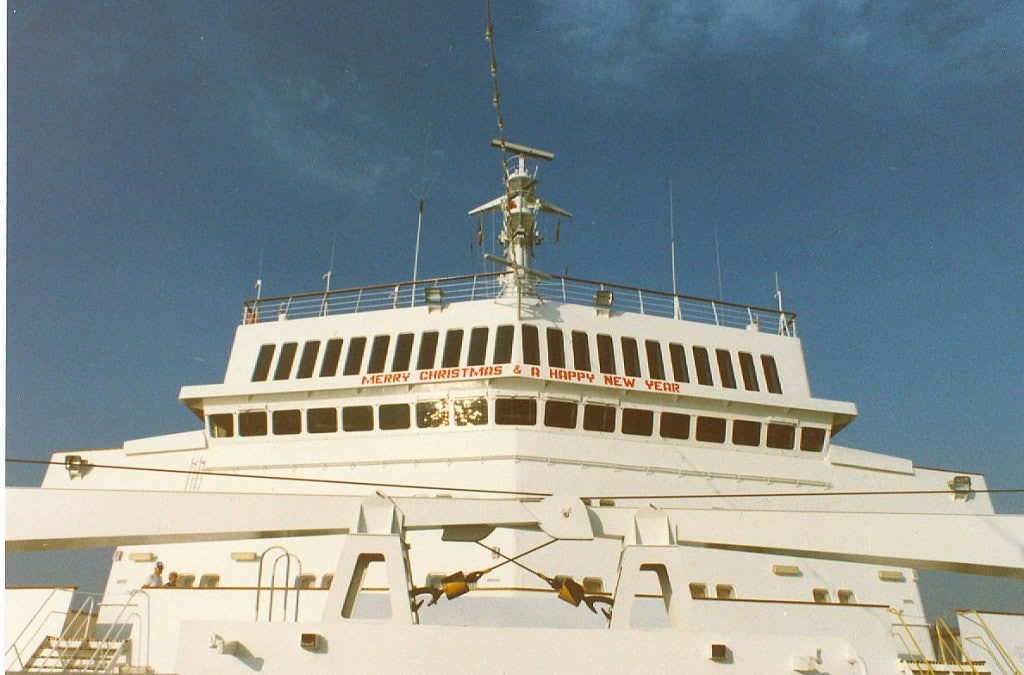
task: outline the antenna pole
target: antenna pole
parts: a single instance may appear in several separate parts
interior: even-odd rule
[[[411,306],[415,306],[416,285],[418,270],[418,260],[420,248],[420,240],[422,220],[424,208],[424,199],[421,197],[419,201],[416,238],[414,259],[413,275],[411,293]]]
[[[328,296],[329,298],[331,280],[333,272],[333,265],[335,256],[336,238],[336,232],[332,237],[332,246],[329,270],[322,277],[325,281],[325,285],[324,298],[322,304],[320,315],[325,317],[328,313],[329,309]]]
[[[681,319],[681,314],[677,292],[676,256],[675,241],[674,219],[673,192],[672,178],[670,176],[669,181],[670,230],[671,256],[672,287],[674,310],[674,319]]]
[[[714,230],[715,244],[716,258],[718,281],[719,300],[723,301],[723,296],[722,272],[719,245],[718,230],[716,225]]]

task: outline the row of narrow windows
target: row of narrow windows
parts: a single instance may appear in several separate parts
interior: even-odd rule
[[[738,367],[729,350],[668,343],[667,354],[661,341],[597,334],[594,339],[584,331],[570,331],[568,339],[562,329],[551,327],[545,328],[542,341],[540,328],[531,324],[522,324],[519,345],[522,362],[527,365],[542,366],[542,343],[549,367],[591,372],[632,377],[645,377],[655,380],[689,383],[692,376],[697,384],[712,386],[716,383],[725,388],[760,391],[762,386],[770,393],[781,394],[783,390],[774,356],[738,352]],[[260,347],[251,381],[283,380],[342,375],[374,374],[466,366],[511,363],[515,344],[515,326],[502,324],[494,330],[493,341],[489,327],[472,327],[467,338],[465,329],[450,329],[442,336],[437,330],[420,333],[417,342],[415,333],[350,338],[347,342],[342,338],[305,341],[299,354],[299,343],[265,344]]]
[[[791,450],[797,447],[806,452],[822,452],[826,438],[826,429],[817,427],[799,427],[794,424],[738,419],[616,406],[599,403],[582,403],[554,399],[539,401],[534,398],[495,398],[492,406],[486,397],[390,404],[311,408],[212,414],[208,416],[209,432],[214,438],[298,435],[304,432],[311,434],[402,430],[462,426],[498,425],[543,426],[558,429],[579,429],[609,433],[617,431],[625,435],[684,440],[692,439],[708,443],[731,443],[737,446]]]

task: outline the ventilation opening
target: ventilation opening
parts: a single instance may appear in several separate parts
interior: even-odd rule
[[[363,553],[357,559],[353,576],[349,584],[341,614],[342,618],[371,619],[391,619],[391,609],[388,594],[371,591],[387,590],[380,587],[386,583],[371,587],[366,581],[386,580],[386,568],[383,553]]]
[[[640,628],[666,628],[670,626],[669,611],[672,598],[672,586],[665,564],[641,564],[638,591],[630,620],[631,627]]]

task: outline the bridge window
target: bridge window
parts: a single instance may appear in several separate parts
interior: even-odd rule
[[[540,365],[539,331],[536,326],[529,324],[522,324],[523,352],[523,363],[531,365]]]
[[[318,340],[312,340],[305,343],[300,360],[297,377],[302,379],[311,378],[313,374],[321,342]]]
[[[745,389],[749,391],[759,391],[757,376],[753,356],[749,353],[739,352],[740,369]]]
[[[584,407],[583,429],[591,431],[614,432],[616,424],[616,408],[612,406],[599,404],[587,403]]]
[[[624,408],[622,417],[621,430],[623,434],[645,436],[651,436],[653,432],[653,410]]]
[[[355,337],[350,340],[349,347],[343,371],[343,375],[352,375],[359,374],[361,367],[366,345],[366,337]]]
[[[724,443],[726,436],[726,420],[722,418],[700,416],[697,418],[696,431],[696,440],[704,442],[719,443]]]
[[[761,359],[765,375],[766,382],[766,386],[769,392],[775,394],[782,394],[782,389],[776,362],[773,356],[767,355],[762,355]]]
[[[228,413],[212,414],[208,416],[210,437],[217,438],[233,437],[234,433],[234,418],[232,414]]]
[[[289,378],[297,349],[297,343],[293,342],[283,344],[274,376],[274,380],[285,380]]]
[[[261,381],[266,381],[268,377],[274,353],[277,345],[271,344],[263,344],[260,349],[257,358],[252,377],[252,382]]]
[[[495,402],[495,423],[499,425],[536,425],[537,407],[537,400],[532,398],[498,398]]]
[[[267,414],[263,411],[253,411],[249,412],[241,412],[238,417],[239,425],[239,435],[244,437],[263,436],[267,435]]]
[[[514,326],[510,325],[500,325],[496,331],[496,338],[494,350],[494,364],[510,364],[513,350]]]
[[[794,425],[775,423],[769,423],[767,427],[766,442],[767,447],[774,449],[792,450],[794,446],[796,429]]]
[[[336,375],[340,360],[340,357],[343,345],[343,339],[330,339],[326,344],[325,352],[320,374],[321,377],[332,377]]]
[[[379,418],[379,428],[382,430],[391,430],[408,429],[410,426],[410,406],[407,404],[384,404],[379,406],[378,412]]]
[[[369,362],[367,368],[367,373],[375,374],[384,372],[386,364],[386,359],[391,337],[388,335],[379,335],[374,337],[370,353]]]
[[[472,366],[476,366],[483,365],[486,361],[488,331],[488,327],[474,327],[471,332],[467,365]]]
[[[454,400],[453,406],[454,419],[456,426],[479,425],[485,425],[488,421],[488,401],[484,398],[481,397],[477,398]]]
[[[703,347],[697,347],[693,347],[694,360],[698,383],[701,385],[714,385],[713,380],[708,351]]]
[[[553,400],[549,400],[545,402],[544,425],[548,427],[568,429],[575,429],[577,423],[578,407],[575,402]]]
[[[597,334],[597,346],[600,372],[607,374],[616,374],[614,347],[613,339],[609,335]]]
[[[438,341],[439,333],[435,331],[423,332],[420,341],[417,365],[418,370],[433,369],[435,360]]]
[[[464,333],[464,329],[452,329],[447,331],[444,346],[442,357],[442,368],[448,368],[459,366]]]
[[[735,420],[733,423],[732,440],[733,444],[743,446],[755,447],[760,445],[761,427],[761,422],[745,420]]]
[[[652,340],[646,340],[645,347],[649,377],[658,380],[665,380],[665,372],[661,347],[659,342]]]
[[[690,415],[668,412],[662,412],[660,418],[660,436],[664,438],[679,439],[688,439],[690,436]]]
[[[293,435],[301,433],[301,412],[298,410],[280,410],[272,412],[272,427],[274,435]]]
[[[571,335],[574,364],[574,369],[581,371],[591,371],[591,364],[589,346],[589,339],[587,333],[580,331],[572,331]]]
[[[332,433],[337,432],[338,428],[337,410],[334,408],[314,408],[308,410],[306,417],[307,431],[312,434],[327,433]]]
[[[826,430],[821,428],[805,427],[801,429],[800,450],[810,452],[823,452]]]
[[[416,404],[417,428],[433,428],[447,426],[449,425],[449,416],[447,400],[438,400],[436,401],[420,402]]]
[[[676,343],[669,343],[670,358],[673,374],[673,380],[677,382],[689,383],[689,381],[685,347]]]
[[[368,431],[373,429],[373,410],[372,406],[366,405],[361,406],[347,406],[342,409],[342,429],[347,432],[364,431]]]
[[[722,349],[716,349],[716,356],[722,387],[736,389],[736,381],[730,352]]]
[[[412,333],[401,333],[397,337],[391,368],[391,372],[400,372],[409,370],[411,360],[412,348],[414,336]]]
[[[548,360],[549,366],[557,368],[565,368],[566,359],[565,361],[564,336],[560,329],[550,327],[546,329]]]
[[[632,377],[640,377],[640,362],[637,342],[634,338],[624,337],[621,340],[622,353],[623,357],[624,375]]]

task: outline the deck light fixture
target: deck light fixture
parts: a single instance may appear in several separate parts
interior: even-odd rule
[[[948,484],[950,488],[954,493],[954,500],[967,500],[972,490],[971,476],[966,475],[956,475]]]
[[[614,302],[614,292],[609,290],[598,290],[594,297],[594,303],[598,314],[610,315],[611,310]]]
[[[301,633],[300,638],[300,647],[308,651],[316,652],[320,651],[322,642],[322,636],[317,633]]]
[[[64,458],[64,466],[68,473],[69,478],[73,479],[78,477],[82,477],[88,470],[88,462],[81,455],[66,455]]]
[[[443,289],[439,287],[426,287],[424,290],[424,299],[429,311],[439,310],[442,309],[443,303]]]
[[[231,553],[231,560],[238,562],[253,562],[257,561],[259,557],[256,552],[250,551],[236,551]]]

